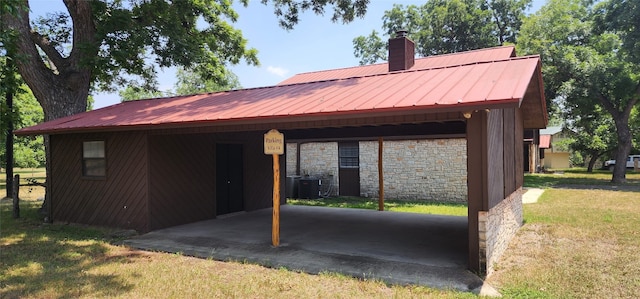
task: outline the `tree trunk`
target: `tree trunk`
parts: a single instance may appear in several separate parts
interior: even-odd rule
[[[18,6],[17,15],[4,14],[0,16],[4,24],[16,31],[17,37],[15,41],[16,57],[13,57],[20,74],[33,93],[43,109],[45,122],[87,111],[87,100],[92,77],[91,66],[84,64],[85,58],[97,55],[96,30],[92,19],[91,2],[81,0],[63,0],[73,21],[73,45],[68,57],[63,56],[42,36],[32,31],[30,26],[28,1],[22,0],[23,6]],[[45,135],[46,165],[46,172],[47,178],[45,200],[43,206],[44,214],[48,216],[46,221],[52,221],[50,208],[50,147],[49,139]],[[41,59],[41,52],[47,56],[47,64]]]
[[[617,119],[615,120],[617,131],[618,147],[616,151],[615,159],[616,161],[613,172],[612,183],[626,183],[626,161],[630,152],[632,147],[631,136],[630,130],[627,118]]]
[[[588,164],[587,172],[592,174],[595,163],[596,162],[600,155],[593,153],[590,158]]]
[[[615,123],[617,136],[618,145],[615,156],[616,161],[611,182],[617,184],[626,182],[626,161],[631,150],[632,146],[632,137],[629,125],[629,119],[633,108],[640,98],[640,82],[636,89],[635,96],[626,102],[626,106],[621,103],[618,108],[609,98],[602,96],[599,99],[605,108],[612,116]]]
[[[6,146],[5,150],[6,158],[6,198],[12,198],[13,194],[13,174],[14,160],[13,156],[14,144],[13,132],[14,128],[14,123],[13,94],[13,90],[8,90],[6,94],[6,98],[8,123],[6,135]]]

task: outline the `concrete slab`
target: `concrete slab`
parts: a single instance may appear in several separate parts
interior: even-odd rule
[[[367,210],[296,206],[281,206],[281,246],[275,248],[271,246],[271,224],[272,210],[268,209],[174,227],[151,232],[125,241],[126,245],[139,249],[181,253],[187,255],[226,261],[231,260],[255,263],[274,268],[284,267],[289,269],[311,273],[334,272],[367,279],[378,279],[393,284],[415,284],[444,289],[471,291],[480,287],[483,282],[480,278],[467,270],[467,217],[462,217],[373,211]]]
[[[525,192],[522,197],[522,200],[523,204],[528,204],[535,203],[537,202],[539,197],[544,193],[544,189],[536,188],[527,188]]]

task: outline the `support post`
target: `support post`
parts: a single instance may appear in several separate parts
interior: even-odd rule
[[[280,242],[279,240],[280,226],[280,178],[279,155],[277,154],[273,154],[273,185],[274,183],[273,192],[273,206],[272,229],[272,244],[274,247],[278,247]]]
[[[19,196],[20,175],[16,174],[12,183],[13,191],[12,189],[13,209],[13,218],[20,218]]]
[[[378,143],[378,165],[379,187],[379,199],[378,203],[379,207],[379,211],[384,211],[384,186],[383,165],[383,138],[379,136]]]

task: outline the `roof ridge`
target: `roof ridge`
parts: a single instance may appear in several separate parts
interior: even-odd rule
[[[110,107],[115,108],[123,104],[130,102],[152,101],[159,100],[173,100],[198,96],[219,94],[255,90],[270,89],[287,86],[300,86],[308,84],[312,84],[326,82],[335,82],[344,80],[348,80],[360,78],[366,78],[391,75],[395,74],[419,72],[441,69],[445,69],[464,66],[483,64],[507,61],[519,60],[535,58],[539,58],[539,55],[529,55],[525,56],[519,56],[495,60],[471,62],[463,64],[436,66],[428,68],[424,68],[404,70],[374,74],[361,75],[342,78],[336,78],[314,81],[310,81],[276,85],[255,87],[203,93],[199,94],[184,95],[142,99],[122,102],[114,105],[96,109],[97,110]],[[472,50],[476,52],[480,50]]]
[[[515,46],[511,45],[504,46],[494,46],[496,47],[477,49],[459,52],[440,54],[423,57],[416,58],[416,60],[432,59],[438,57],[448,56],[452,56],[475,52],[481,52],[499,49],[504,48],[511,48],[515,49]],[[380,63],[370,64],[366,65],[352,66],[338,68],[322,70],[318,70],[306,72],[298,73],[293,76],[294,77],[299,75],[320,73],[339,70],[343,70],[375,66],[386,64],[389,62],[384,62]],[[291,78],[286,78],[285,81]]]
[[[404,70],[374,74],[361,75],[357,76],[349,77],[328,79],[315,81],[310,81],[285,84],[263,87],[260,88],[269,88],[285,86],[291,86],[308,84],[324,82],[331,82],[343,80],[348,80],[360,78],[366,78],[380,76],[384,76],[388,75],[405,73],[420,72],[441,69],[445,69],[464,66],[484,64],[509,61],[520,60],[535,58],[539,58],[541,55],[526,55],[528,56],[512,57],[496,60],[484,61],[470,62],[468,63],[452,65],[436,66],[428,68],[424,68]]]

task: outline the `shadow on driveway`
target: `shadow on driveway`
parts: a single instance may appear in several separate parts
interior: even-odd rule
[[[360,278],[377,279],[393,284],[414,284],[437,288],[470,291],[482,285],[483,280],[467,270],[467,217],[417,214],[367,210],[283,205],[281,209],[280,247],[271,247],[271,225],[272,209],[267,209],[158,230],[125,241],[126,245],[139,249],[162,251],[218,260],[249,262],[275,268],[284,267],[288,269],[316,274],[322,272],[334,272]]]

